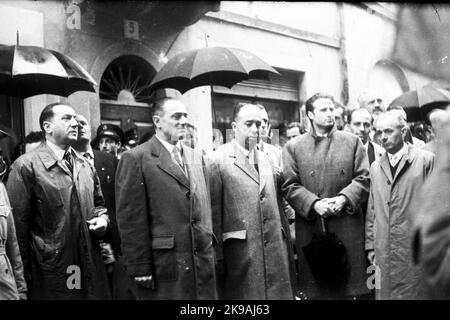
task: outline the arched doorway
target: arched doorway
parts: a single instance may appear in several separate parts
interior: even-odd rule
[[[103,72],[100,83],[100,111],[101,123],[112,123],[120,126],[125,133],[131,135],[133,131],[137,131],[137,139],[141,138],[144,134],[153,129],[151,115],[149,86],[157,71],[146,61],[142,58],[134,55],[123,55],[112,61]]]
[[[383,99],[385,106],[389,105],[392,100],[400,95],[405,92],[410,90],[410,87],[408,81],[404,72],[398,65],[391,61],[386,59],[382,59],[377,62],[370,73],[369,78],[369,88],[375,92],[379,93]]]

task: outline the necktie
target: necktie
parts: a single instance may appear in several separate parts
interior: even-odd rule
[[[70,172],[71,173],[73,173],[73,161],[71,152],[68,150],[67,150],[64,155],[63,160],[64,163]]]
[[[180,151],[177,146],[175,146],[172,152],[175,160],[185,174],[186,174],[184,164],[183,164],[181,156]]]
[[[91,154],[87,152],[86,151],[83,155],[86,160],[87,160],[92,167],[94,164],[93,160],[94,160],[91,155]]]

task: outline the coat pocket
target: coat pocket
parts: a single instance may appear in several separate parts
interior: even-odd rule
[[[246,230],[239,230],[237,231],[233,231],[227,232],[222,234],[222,241],[224,242],[229,239],[236,239],[245,240],[246,238]]]
[[[152,239],[152,245],[154,270],[154,276],[156,281],[172,281],[177,279],[177,266],[176,259],[174,235],[166,235],[162,236],[154,236]]]

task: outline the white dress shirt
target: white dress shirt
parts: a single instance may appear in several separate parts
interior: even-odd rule
[[[180,152],[181,154],[182,148],[181,143],[179,140],[175,146],[174,145],[165,141],[159,137],[157,136],[159,135],[155,134],[156,137],[162,144],[167,150],[171,156],[171,157],[177,164],[177,160],[174,157],[173,151],[175,147],[176,146]],[[183,164],[184,164],[183,158],[180,153],[180,157],[180,158]]]
[[[408,146],[405,142],[403,146],[397,153],[393,154],[392,154],[388,152],[387,153],[389,161],[392,167],[395,167],[400,161],[403,155],[405,155],[408,151]]]
[[[58,160],[62,160],[64,157],[66,151],[53,143],[47,140],[46,141],[46,142],[49,147],[53,152],[56,156]],[[70,145],[69,148],[67,150],[69,150],[71,149]]]

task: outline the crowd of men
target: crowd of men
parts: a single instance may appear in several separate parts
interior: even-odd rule
[[[287,128],[287,143],[283,146],[271,145],[270,117],[263,105],[251,103],[240,103],[234,106],[231,127],[234,136],[209,154],[197,148],[196,128],[189,123],[186,105],[174,98],[159,98],[152,107],[155,132],[142,138],[139,145],[127,149],[124,135],[119,127],[111,124],[101,124],[93,140],[88,119],[66,104],[53,102],[42,110],[39,121],[41,132],[29,135],[25,142],[25,153],[10,164],[0,162],[0,174],[6,181],[0,185],[0,299],[286,299],[421,299],[450,296],[448,216],[450,111],[436,110],[429,115],[437,138],[426,145],[411,134],[403,107],[394,105],[385,108],[381,99],[369,95],[361,96],[358,108],[349,111],[326,93],[316,93],[305,102],[309,126],[293,122]],[[423,193],[426,182],[434,192],[432,204]],[[437,151],[437,170],[441,177],[433,173]],[[425,203],[425,210],[417,210]]]

